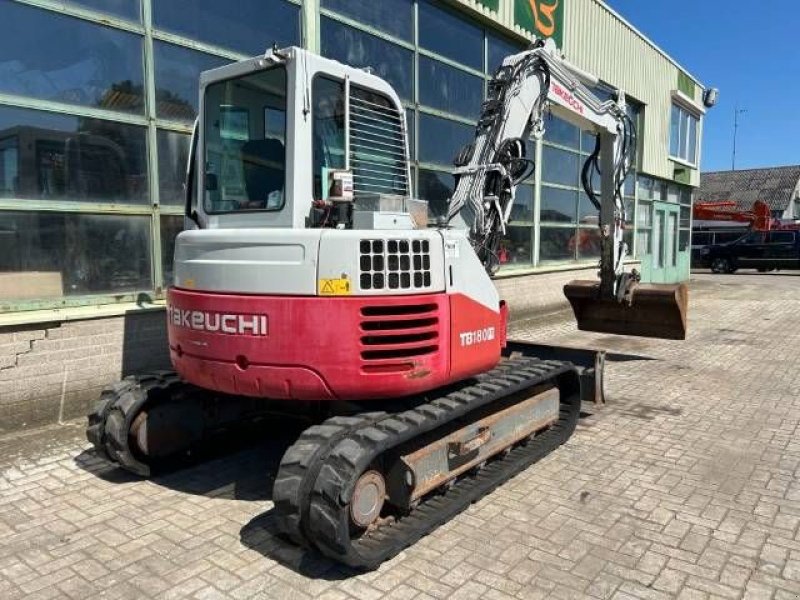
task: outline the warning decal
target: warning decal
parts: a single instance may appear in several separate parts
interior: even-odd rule
[[[351,284],[349,279],[345,278],[341,278],[337,279],[319,279],[319,294],[323,296],[342,296],[351,294]]]

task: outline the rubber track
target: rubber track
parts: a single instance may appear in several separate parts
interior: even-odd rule
[[[338,416],[327,419],[324,423],[310,427],[304,431],[295,443],[284,453],[274,482],[272,495],[278,527],[281,533],[297,545],[304,546],[311,546],[305,526],[308,520],[309,503],[314,482],[325,459],[333,447],[354,429],[367,424],[371,424],[385,417],[387,413],[365,413],[355,416]]]
[[[158,371],[151,374],[128,377],[103,391],[99,400],[88,418],[89,423],[86,432],[87,439],[92,443],[98,455],[146,478],[151,475],[150,465],[144,462],[132,452],[129,442],[129,432],[134,419],[148,401],[156,397],[173,396],[178,388],[189,385],[180,380],[177,374],[171,371]]]
[[[578,373],[571,364],[557,361],[542,361],[532,358],[512,358],[478,378],[478,382],[413,409],[385,417],[373,423],[355,425],[330,451],[319,468],[311,495],[305,534],[324,555],[355,568],[372,569],[453,517],[493,489],[551,452],[567,440],[575,429],[580,411],[580,385]],[[543,383],[554,383],[560,391],[561,399],[559,419],[553,426],[525,445],[516,446],[505,457],[492,460],[476,474],[462,478],[445,494],[431,496],[410,513],[357,539],[350,538],[349,503],[357,479],[374,459],[388,450],[424,433],[429,432],[482,406]]]

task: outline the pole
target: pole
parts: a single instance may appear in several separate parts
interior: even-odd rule
[[[734,129],[733,143],[732,164],[732,171],[736,170],[735,163],[736,165],[736,147],[737,141],[738,123],[738,119],[739,115],[747,112],[747,109],[739,109],[738,103],[735,108]]]

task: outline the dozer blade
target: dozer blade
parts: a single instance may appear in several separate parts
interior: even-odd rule
[[[600,297],[600,282],[577,280],[564,285],[564,292],[571,305],[580,330],[631,336],[678,340],[685,340],[687,331],[688,289],[685,284],[639,284],[634,289],[631,303],[618,301]]]

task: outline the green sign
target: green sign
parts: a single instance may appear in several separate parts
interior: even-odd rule
[[[681,91],[694,101],[695,99],[696,87],[694,81],[687,74],[682,71],[678,71],[678,89]]]
[[[563,47],[564,5],[567,0],[515,0],[514,23],[541,38],[553,38],[559,48]]]
[[[496,12],[500,11],[499,10],[499,4],[500,0],[478,0],[478,3]]]

